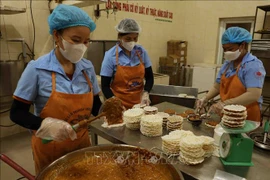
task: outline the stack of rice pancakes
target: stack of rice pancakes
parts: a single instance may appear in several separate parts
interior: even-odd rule
[[[182,129],[183,121],[183,117],[176,115],[174,115],[167,118],[168,119],[167,124],[167,130],[169,131],[180,130]]]
[[[177,130],[170,132],[169,135],[162,136],[162,148],[163,152],[167,155],[174,156],[178,156],[180,152],[180,143],[181,139],[190,135],[194,135],[191,131]]]
[[[144,114],[146,115],[157,114],[158,112],[158,108],[153,106],[147,106],[143,108],[144,110]]]
[[[125,123],[127,128],[133,130],[139,130],[140,128],[140,124],[141,118],[144,114],[144,110],[140,108],[133,108],[128,110],[123,113],[123,119]]]
[[[223,114],[222,121],[221,121],[223,125],[229,128],[240,128],[244,126],[245,125],[245,121],[247,116],[246,107],[245,107],[241,105],[228,105],[223,108]]]
[[[163,131],[161,130],[163,130],[162,126],[163,120],[160,116],[156,115],[145,115],[141,117],[140,128],[141,133],[146,136],[150,137],[161,136]]]
[[[163,128],[167,128],[167,124],[168,118],[170,115],[168,113],[162,112],[158,112],[157,115],[161,117],[162,117],[163,121],[163,125],[162,123]]]

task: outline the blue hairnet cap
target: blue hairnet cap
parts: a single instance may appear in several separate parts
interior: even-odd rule
[[[53,32],[53,30],[58,30],[76,26],[85,26],[89,28],[92,33],[95,30],[96,26],[96,25],[86,12],[79,8],[74,6],[61,4],[55,8],[48,18],[48,22],[50,29],[50,34],[54,33]]]
[[[252,37],[251,35],[246,29],[238,27],[231,27],[227,29],[222,36],[222,44],[236,43],[240,43],[244,42],[248,43],[252,41]]]

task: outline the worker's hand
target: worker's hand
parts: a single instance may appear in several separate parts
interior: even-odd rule
[[[206,97],[204,97],[202,98],[197,100],[196,103],[196,107],[195,112],[200,114],[205,112],[201,112],[201,110],[203,110],[207,103]]]
[[[212,114],[216,114],[221,116],[223,111],[223,109],[225,105],[223,102],[219,101],[218,103],[214,104],[210,107],[208,112],[207,115],[210,116]]]
[[[63,141],[69,138],[72,140],[73,140],[77,139],[77,135],[70,124],[62,120],[61,120],[54,118],[48,117],[43,120],[41,125],[39,129],[37,130],[36,135],[38,137],[44,139],[52,140],[57,141]]]
[[[148,106],[149,106],[151,102],[149,97],[149,93],[146,91],[144,91],[141,97],[141,104],[140,102],[141,105],[146,104]]]

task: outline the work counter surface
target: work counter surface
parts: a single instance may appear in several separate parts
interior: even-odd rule
[[[183,173],[198,179],[204,180],[211,179],[214,177],[216,170],[220,170],[243,177],[249,180],[264,180],[269,179],[270,175],[270,151],[260,149],[254,146],[252,161],[255,165],[251,167],[223,166],[219,158],[214,156],[206,159],[203,163],[193,166],[184,165],[175,158],[169,160],[172,160],[174,164],[176,163],[175,167],[180,169],[179,170]],[[104,121],[98,120],[91,123],[89,127],[92,141],[92,145],[98,145],[97,136],[100,136],[109,141],[113,143],[134,145],[135,146],[139,146],[150,150],[151,148],[156,147],[161,149],[162,143],[161,137],[147,137],[141,134],[139,130],[137,131],[130,130],[124,126],[120,127],[113,128],[107,129],[102,127],[101,125]],[[196,135],[204,135],[212,137],[214,133],[214,129],[208,127],[204,125],[204,121],[200,126],[194,126],[190,123],[184,119],[183,130],[188,130],[192,131]],[[159,110],[161,112],[167,109],[172,109],[179,113],[183,112],[189,108],[181,106],[166,102],[155,105]],[[169,134],[167,131],[163,131],[163,135]]]

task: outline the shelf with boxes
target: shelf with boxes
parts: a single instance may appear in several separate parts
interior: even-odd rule
[[[253,30],[254,28],[253,39],[253,40],[251,44],[251,53],[261,60],[264,66],[266,73],[265,79],[264,81],[264,85],[262,89],[262,95],[265,99],[265,97],[270,97],[270,45],[270,5],[265,5],[267,6],[258,6],[256,7],[255,16],[255,20]],[[260,14],[265,14],[261,17]],[[260,34],[258,35],[255,34]]]
[[[184,72],[182,67],[186,65],[187,63],[187,45],[188,45],[187,41],[177,40],[171,40],[167,42],[167,55],[159,58],[159,72],[163,74],[166,74],[170,76],[170,85],[181,85],[183,84],[181,76]]]

